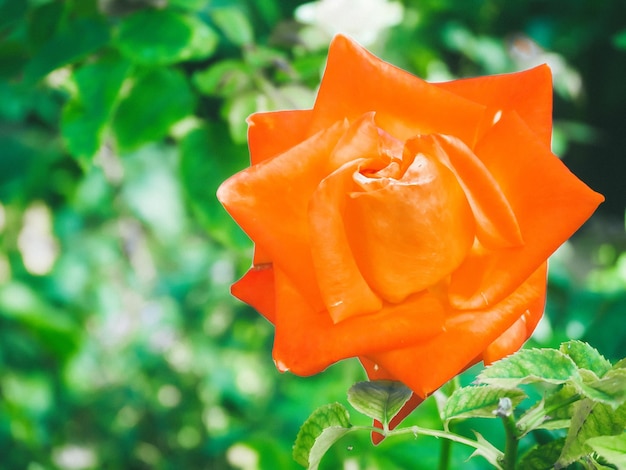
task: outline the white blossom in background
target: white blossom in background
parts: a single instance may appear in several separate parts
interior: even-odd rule
[[[59,254],[59,248],[58,243],[52,232],[52,214],[49,208],[42,203],[36,202],[29,207],[25,212],[23,218],[23,225],[18,236],[18,247],[21,254],[25,268],[32,274],[37,275],[45,275],[51,270]]]
[[[295,12],[295,18],[302,23],[313,26],[323,31],[330,37],[338,33],[342,33],[351,37],[364,46],[368,46],[375,42],[380,32],[401,22],[403,15],[403,7],[400,2],[384,0],[320,0],[318,1],[304,4],[298,7]]]
[[[69,444],[59,448],[54,449],[52,457],[54,462],[61,468],[68,470],[77,470],[90,469],[96,467],[98,461],[96,453],[90,448],[78,446],[78,445]]]
[[[257,451],[247,445],[240,443],[236,443],[227,450],[226,457],[229,464],[233,467],[239,470],[259,470],[259,455]]]

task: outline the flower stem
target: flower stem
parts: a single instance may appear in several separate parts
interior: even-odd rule
[[[451,459],[452,441],[448,439],[442,439],[440,446],[440,454],[438,470],[448,470]],[[460,388],[460,381],[458,376],[456,376],[446,385],[445,390],[446,400],[458,389]],[[444,404],[439,402],[438,402],[438,406],[440,409],[440,415]],[[446,431],[451,431],[451,428],[446,427]]]
[[[448,470],[450,464],[451,456],[452,441],[448,439],[442,439],[440,446],[440,456],[438,470]]]
[[[501,418],[504,426],[506,436],[504,457],[502,461],[504,470],[515,470],[515,466],[517,458],[518,445],[519,437],[519,433],[513,412],[513,407],[510,398],[501,398],[499,404],[498,408],[495,412],[496,415]]]
[[[500,464],[503,460],[504,456],[501,451],[494,447],[485,440],[476,441],[457,434],[452,433],[448,431],[427,429],[416,426],[412,426],[407,428],[396,429],[392,431],[388,431],[387,435],[395,435],[411,433],[415,435],[424,435],[456,442],[476,449],[477,453],[482,456],[494,466],[497,470],[504,470]]]

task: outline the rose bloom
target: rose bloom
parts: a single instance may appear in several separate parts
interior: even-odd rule
[[[218,198],[255,244],[253,267],[231,288],[234,295],[255,308],[276,326],[273,357],[278,369],[301,375],[315,374],[343,358],[358,357],[370,379],[400,380],[415,392],[396,421],[405,416],[421,399],[479,360],[489,363],[519,349],[535,328],[545,307],[547,258],[588,219],[604,198],[580,182],[551,151],[552,80],[546,65],[523,72],[430,84],[377,58],[341,34],[331,42],[327,65],[313,109],[252,114],[249,120],[250,167],[228,179],[218,190]]]

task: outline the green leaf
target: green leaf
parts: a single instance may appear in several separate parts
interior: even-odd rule
[[[50,383],[43,374],[35,373],[22,374],[17,371],[5,371],[0,378],[0,386],[3,392],[3,402],[24,409],[35,415],[40,415],[48,412],[53,405],[53,400],[52,387]]]
[[[581,462],[584,466],[585,469],[594,470],[615,470],[615,467],[611,466],[604,465],[596,460],[592,458],[588,458],[588,459],[582,462]],[[619,467],[618,470],[620,470]]]
[[[353,407],[360,412],[382,423],[385,429],[390,422],[412,395],[412,391],[401,382],[385,380],[378,380],[376,381],[369,381],[359,382],[353,385],[348,391],[348,400]]]
[[[481,456],[487,460],[493,467],[497,469],[501,469],[500,463],[501,463],[503,456],[502,452],[498,449],[490,442],[483,437],[479,432],[473,431],[476,441],[479,445],[470,456],[469,459],[473,458],[477,456]]]
[[[605,358],[594,348],[582,341],[573,340],[561,344],[560,349],[561,352],[569,356],[580,369],[585,369],[594,372],[597,377],[601,377],[612,368],[611,363]]]
[[[37,292],[27,285],[19,282],[6,282],[0,286],[0,318],[8,319],[15,323],[20,324],[36,338],[37,342],[64,359],[72,355],[78,346],[80,329],[65,312],[57,310],[43,299]]]
[[[613,37],[613,42],[614,46],[620,49],[626,49],[626,30],[622,30],[614,36]]]
[[[626,358],[619,360],[615,365],[614,363],[613,369],[626,369]]]
[[[5,0],[4,2],[0,2],[0,31],[12,26],[20,21],[25,17],[28,10],[28,3],[24,1]]]
[[[541,424],[534,429],[553,430],[568,429],[571,425],[571,419],[552,419],[545,421]]]
[[[218,46],[219,40],[217,33],[205,23],[197,17],[189,16],[185,18],[193,33],[189,45],[185,50],[183,56],[185,60],[200,60],[205,59],[213,55]]]
[[[589,398],[597,402],[601,402],[615,408],[626,402],[626,369],[615,369],[607,372],[601,379],[597,379],[591,382],[578,384],[580,391]]]
[[[626,468],[626,434],[623,434],[615,436],[602,436],[591,438],[586,441],[586,444],[594,450],[600,456],[618,468]]]
[[[60,67],[77,61],[103,47],[109,41],[109,33],[107,25],[100,20],[90,19],[79,19],[69,24],[68,28],[59,32],[43,45],[27,65],[25,71],[25,82],[32,83],[52,71]]]
[[[187,10],[192,11],[197,11],[201,10],[207,6],[207,0],[169,0],[167,5],[171,7],[174,6],[178,8]]]
[[[269,106],[269,101],[265,95],[256,91],[251,90],[246,92],[234,95],[227,101],[221,110],[223,116],[229,124],[230,135],[235,143],[245,143],[247,139],[247,134],[248,126],[246,119],[252,114],[260,110],[266,110]]]
[[[164,65],[187,60],[203,59],[211,55],[215,50],[218,42],[217,35],[209,26],[195,16],[183,14],[168,10],[145,9],[128,16],[120,23],[115,40],[115,44],[122,53],[135,62],[147,65]]]
[[[24,120],[30,110],[32,98],[32,94],[30,90],[20,84],[0,81],[0,119],[15,122],[19,122]]]
[[[247,17],[239,8],[233,7],[227,7],[225,8],[218,8],[212,11],[211,17],[214,22],[223,33],[229,41],[236,45],[241,46],[254,43],[254,33],[251,25]]]
[[[227,97],[251,87],[252,82],[251,77],[252,72],[248,66],[239,60],[222,60],[204,70],[199,71],[193,74],[193,83],[201,93],[211,96],[225,96]]]
[[[68,4],[61,2],[50,2],[42,5],[36,8],[29,13],[28,20],[28,30],[29,42],[31,46],[39,47],[46,43],[54,34],[62,20]]]
[[[61,126],[62,133],[71,154],[77,157],[91,157],[96,153],[102,144],[104,132],[117,103],[120,90],[130,70],[130,64],[125,61],[105,59],[85,65],[74,73],[74,79],[78,92],[76,96],[67,103],[63,111]]]
[[[529,409],[518,419],[517,424],[521,437],[534,430],[539,429],[544,429],[551,430],[568,428],[570,425],[570,420],[572,413],[572,404],[579,400],[580,396],[576,388],[572,384],[567,384],[556,392],[549,394]]]
[[[576,384],[568,383],[559,387],[557,390],[547,394],[545,400],[547,410],[551,419],[567,419],[571,418],[574,412],[574,403],[582,399]],[[568,406],[564,404],[568,402]]]
[[[261,68],[275,66],[278,64],[286,64],[285,68],[289,68],[287,56],[281,51],[272,48],[256,45],[255,46],[244,49],[243,53],[245,62],[255,68]],[[319,68],[318,70],[318,79],[319,77]]]
[[[482,386],[469,386],[456,390],[449,398],[446,403],[442,412],[442,420],[447,422],[453,419],[458,419],[474,417],[495,418],[494,412],[498,407],[500,398],[508,397],[515,408],[526,396],[521,390],[513,389],[507,389],[490,385],[484,385]]]
[[[22,73],[22,71],[29,62],[29,52],[27,47],[22,42],[6,39],[0,40],[0,78],[4,79],[8,79]]]
[[[208,122],[187,134],[179,143],[181,159],[180,163],[181,179],[189,203],[194,212],[194,216],[214,238],[227,246],[249,250],[250,246],[250,240],[216,200],[216,191],[220,184],[227,178],[248,165],[249,161],[247,147],[243,145],[235,145],[229,137],[228,130],[222,121]]]
[[[478,378],[479,383],[491,384],[507,388],[513,388],[523,383],[544,382],[554,384],[560,384],[572,380],[580,380],[580,375],[576,366],[570,357],[555,349],[529,349],[519,351],[513,355],[496,362],[482,371]]]
[[[338,403],[323,406],[314,411],[312,415],[308,418],[299,430],[293,449],[293,457],[296,462],[305,467],[311,470],[317,469],[322,457],[331,446],[348,432],[351,428],[348,411],[344,406]]]
[[[113,122],[113,126],[119,146],[126,150],[132,150],[143,144],[163,138],[174,124],[193,112],[195,101],[194,96],[183,74],[175,69],[162,68],[147,73],[137,79],[129,94],[119,103]]]
[[[591,453],[591,448],[585,443],[589,439],[595,437],[609,435],[617,435],[623,433],[626,422],[626,404],[616,410],[602,403],[595,403],[590,399],[585,399],[576,403],[574,407],[574,413],[563,450],[556,465],[557,468],[562,468],[576,461],[587,454]]]
[[[550,470],[554,468],[554,465],[562,451],[565,442],[565,438],[550,441],[545,444],[535,446],[523,455],[516,468],[522,469],[545,470]]]

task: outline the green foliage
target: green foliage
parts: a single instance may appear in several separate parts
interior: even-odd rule
[[[181,61],[206,59],[214,52],[218,42],[218,36],[209,26],[196,16],[176,12],[172,10],[148,10],[139,11],[123,19],[118,26],[115,39],[115,46],[129,59],[139,64],[156,66],[176,63]]]
[[[80,60],[97,51],[107,44],[109,37],[109,30],[104,22],[100,19],[84,18],[71,23],[65,28],[59,30],[41,46],[26,66],[24,70],[24,83],[32,83],[58,68]]]
[[[389,423],[411,397],[412,391],[402,383],[391,381],[370,381],[355,383],[348,391],[348,400],[353,407],[361,413],[373,419],[378,421],[383,425],[384,429],[388,428]]]
[[[227,178],[244,165],[248,157],[246,149],[232,142],[228,135],[228,128],[224,123],[216,122],[207,122],[188,132],[180,141],[180,176],[191,208],[197,220],[213,237],[226,245],[244,249],[249,246],[249,240],[222,208],[215,203],[215,196],[218,186]],[[206,161],[211,161],[212,165],[207,165]]]
[[[251,45],[254,41],[254,35],[252,27],[248,19],[240,9],[232,7],[214,9],[212,12],[211,18],[224,34],[229,41],[238,46]]]
[[[79,68],[73,75],[76,89],[75,95],[68,101],[63,110],[61,125],[61,132],[67,144],[68,151],[77,157],[85,159],[87,163],[92,156],[96,154],[104,142],[105,134],[119,100],[119,95],[122,85],[129,74],[132,66],[129,62],[113,58],[104,58]]]
[[[296,439],[293,450],[293,454],[295,461],[311,470],[317,470],[322,457],[331,446],[348,432],[351,427],[349,415],[348,411],[340,403],[334,403],[318,408],[306,421],[301,427]]]
[[[591,347],[589,344],[579,341],[574,340],[561,344],[560,351],[570,357],[579,369],[585,369],[591,371],[598,377],[603,377],[611,368],[611,363],[599,353],[596,349]]]
[[[196,72],[193,76],[193,83],[201,93],[210,96],[232,96],[238,92],[250,87],[252,78],[250,74],[251,70],[244,62],[237,60],[222,60],[204,70]]]
[[[185,76],[177,70],[167,69],[154,69],[137,76],[128,93],[119,103],[112,124],[120,149],[131,150],[138,148],[146,142],[162,139],[168,134],[173,125],[185,118],[193,111],[195,104],[195,98],[188,84]]]
[[[613,410],[610,406],[587,399],[583,399],[575,404],[570,426],[561,454],[555,464],[555,468],[563,468],[590,453],[590,449],[585,442],[589,439],[600,436],[610,436],[623,433],[626,426],[626,406]]]
[[[626,434],[622,434],[615,436],[606,436],[594,437],[587,440],[586,444],[594,450],[599,455],[618,468],[622,468],[626,467]]]
[[[521,384],[536,382],[545,382],[553,384],[561,384],[573,379],[579,379],[579,372],[571,358],[557,350],[547,349],[529,349],[497,362],[487,368],[477,378],[483,383],[505,387],[514,387]]]
[[[622,49],[626,49],[626,30],[625,30],[616,34],[613,38],[613,42],[615,46]]]
[[[558,459],[561,454],[565,442],[565,438],[556,439],[547,443],[537,445],[527,452],[520,460],[518,466],[522,469],[550,470],[554,469],[554,464]]]
[[[492,418],[496,417],[494,411],[498,408],[500,399],[505,397],[509,398],[515,407],[527,396],[520,390],[503,388],[486,384],[485,386],[469,386],[456,390],[447,400],[441,414],[441,417],[446,427],[452,419],[465,419],[473,417]]]
[[[537,469],[565,468],[577,462],[584,462],[601,469],[602,463],[597,461],[597,454],[611,462],[624,443],[622,439],[626,432],[626,405],[623,398],[626,385],[621,362],[613,366],[588,344],[577,341],[569,341],[561,345],[560,350],[546,349],[521,350],[491,365],[480,374],[477,381],[484,385],[471,385],[457,389],[448,396],[440,397],[440,418],[446,431],[441,431],[414,426],[389,430],[388,423],[411,396],[411,391],[399,382],[385,381],[359,382],[348,391],[348,401],[361,413],[383,424],[383,432],[387,437],[409,433],[447,439],[474,448],[473,456],[482,456],[496,469],[530,468]],[[349,430],[354,431],[374,429],[366,426],[352,426],[343,405],[335,404],[318,409],[302,427],[294,448],[294,458],[303,466],[316,469],[324,453]],[[473,440],[450,431],[450,422],[473,418],[500,418],[503,422],[506,439],[504,452],[500,451],[476,431]],[[553,430],[568,429],[564,438],[554,437],[545,442],[532,446],[518,460],[517,451],[520,440],[541,430]],[[529,383],[544,390],[544,396],[523,413],[519,411],[529,397],[520,386]],[[592,369],[600,375],[599,380]]]
[[[614,408],[618,407],[626,401],[626,369],[616,369],[608,372],[600,379],[596,379],[592,376],[589,381],[577,385],[584,395],[596,401],[601,402]]]

